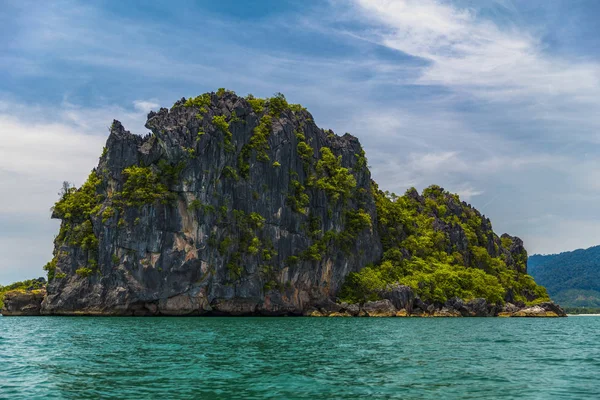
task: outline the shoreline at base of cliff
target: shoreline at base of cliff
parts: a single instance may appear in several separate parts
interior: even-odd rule
[[[485,299],[479,298],[466,302],[458,298],[449,299],[444,305],[427,304],[416,297],[410,288],[405,286],[398,286],[383,294],[390,298],[360,304],[338,303],[329,300],[304,310],[267,310],[259,302],[245,301],[239,304],[235,301],[216,302],[213,306],[206,306],[200,309],[190,309],[160,310],[156,305],[147,304],[115,310],[92,310],[88,309],[63,311],[56,313],[44,313],[41,306],[46,294],[45,288],[28,291],[18,290],[6,293],[1,314],[5,316],[136,316],[144,317],[157,316],[232,316],[294,316],[317,317],[396,317],[429,318],[478,317],[539,317],[550,318],[567,316],[563,309],[552,302],[544,302],[534,305],[505,303],[504,305],[488,304]]]

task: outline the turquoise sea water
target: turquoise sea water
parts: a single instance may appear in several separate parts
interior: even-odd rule
[[[88,398],[143,399],[216,398],[341,399],[368,398],[495,399],[499,398],[532,399],[600,399],[600,317],[575,317],[556,319],[457,318],[453,319],[361,318],[114,318],[62,317],[0,317],[0,398],[21,399]]]

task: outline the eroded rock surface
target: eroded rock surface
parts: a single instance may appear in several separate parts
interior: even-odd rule
[[[373,317],[391,317],[396,316],[397,310],[394,306],[390,300],[383,300],[368,302],[363,305],[361,309],[365,314],[366,316]]]
[[[490,304],[484,299],[478,298],[466,302],[458,298],[449,299],[445,304],[434,304],[423,302],[413,291],[409,286],[396,285],[387,288],[382,294],[386,299],[367,302],[360,304],[336,303],[332,301],[323,302],[316,308],[312,308],[303,314],[307,316],[314,316],[345,317],[349,316],[372,317],[499,317],[563,317],[567,315],[562,308],[553,302],[546,302],[531,306],[520,304],[505,303],[504,305]]]
[[[42,308],[42,314],[179,315],[264,315],[303,314],[313,306],[334,298],[347,275],[381,259],[382,247],[372,221],[376,221],[376,212],[363,151],[358,140],[349,134],[341,136],[317,127],[307,110],[271,101],[259,107],[229,91],[179,101],[171,108],[149,113],[146,127],[152,132],[144,137],[131,134],[118,121],[114,121],[104,152],[97,167],[86,184],[74,196],[83,197],[86,189],[91,193],[85,201],[88,210],[70,205],[76,197],[69,194],[54,208],[54,217],[62,219],[61,231],[55,243],[55,257],[48,268],[53,274]]]
[[[30,291],[24,290],[18,290],[10,291],[4,294],[4,305],[0,313],[5,316],[29,316],[40,315],[41,305],[46,293],[46,289],[39,289]]]

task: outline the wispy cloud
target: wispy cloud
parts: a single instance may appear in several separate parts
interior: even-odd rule
[[[160,109],[160,104],[156,103],[156,102],[140,100],[136,100],[132,103],[134,104],[134,108],[139,111],[144,113],[148,113],[153,110],[158,110],[159,107]]]
[[[478,88],[477,94],[500,99],[510,99],[524,95],[547,95],[556,96],[568,94],[581,98],[590,93],[596,93],[600,86],[600,66],[594,63],[576,62],[545,54],[543,43],[527,31],[517,26],[499,26],[492,21],[478,16],[475,10],[455,7],[449,3],[432,0],[356,0],[355,4],[363,11],[362,16],[367,16],[380,28],[372,29],[368,33],[383,45],[429,61],[418,80],[419,83]]]
[[[389,48],[423,60],[427,63],[410,83],[421,85],[437,85],[449,88],[466,99],[472,98],[487,102],[510,112],[509,118],[534,122],[545,130],[533,130],[537,134],[549,141],[556,140],[569,128],[571,137],[578,142],[600,143],[600,104],[597,100],[600,95],[600,62],[580,57],[576,59],[549,53],[539,33],[529,27],[514,23],[501,25],[494,21],[480,15],[476,9],[457,7],[451,3],[434,0],[355,0],[355,18],[368,21],[370,27],[362,31],[360,35]],[[572,132],[574,119],[579,123],[577,129]],[[514,10],[514,6],[504,5]]]

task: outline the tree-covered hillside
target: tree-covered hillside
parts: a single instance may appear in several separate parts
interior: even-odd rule
[[[586,249],[582,249],[551,255],[532,255],[528,261],[530,273],[540,285],[544,285],[554,300],[564,306],[571,307],[600,307],[600,245]]]
[[[520,239],[506,234],[499,237],[493,232],[490,221],[465,202],[461,202],[458,195],[450,193],[435,185],[425,189],[421,195],[414,189],[410,189],[401,197],[380,191],[373,182],[373,189],[377,207],[378,225],[385,254],[381,263],[350,274],[340,296],[345,300],[355,302],[377,299],[388,285],[397,283],[410,286],[425,302],[442,304],[451,298],[457,297],[463,299],[484,298],[490,303],[510,302],[531,304],[549,300],[545,289],[537,285],[527,273],[527,253]]]

